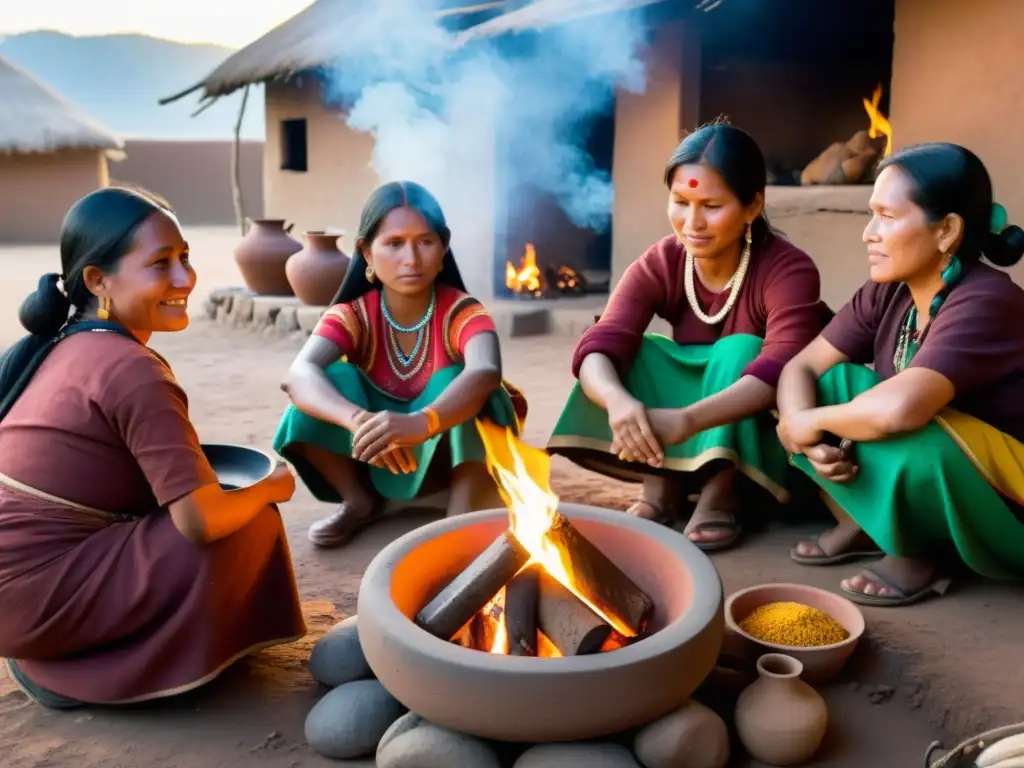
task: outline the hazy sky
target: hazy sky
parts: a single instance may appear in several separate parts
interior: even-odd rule
[[[158,37],[187,42],[209,42],[236,47],[243,46],[311,4],[313,0],[158,0],[89,0],[0,0],[0,35],[39,29],[53,29],[75,35],[90,35],[126,32],[138,32]]]

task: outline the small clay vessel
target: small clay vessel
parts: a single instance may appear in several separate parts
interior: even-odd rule
[[[284,219],[252,219],[249,231],[235,249],[234,255],[246,286],[255,294],[275,296],[292,296],[293,292],[285,272],[285,264],[293,254],[302,249],[302,245],[288,234],[290,227],[286,229]]]
[[[286,275],[289,283],[295,294],[304,304],[314,306],[326,306],[332,301],[347,271],[351,258],[338,248],[337,241],[345,232],[332,233],[319,231],[309,231],[304,234],[306,244],[304,248],[290,257],[286,264]]]
[[[755,759],[772,766],[793,766],[803,764],[811,759],[820,746],[826,730],[828,717],[826,704],[820,695],[809,685],[800,679],[803,668],[801,663],[792,657],[781,654],[764,654],[757,662],[758,679],[742,692],[737,703],[735,717],[736,727],[741,743]]]

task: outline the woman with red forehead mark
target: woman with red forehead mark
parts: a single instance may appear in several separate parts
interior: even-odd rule
[[[773,232],[763,211],[767,169],[761,149],[749,134],[725,122],[704,126],[684,139],[670,158],[664,178],[669,189],[668,216],[674,233],[655,244],[625,271],[599,321],[585,332],[576,349],[572,365],[578,379],[547,447],[589,469],[617,478],[643,482],[643,494],[627,513],[673,525],[680,516],[683,500],[694,493],[700,496],[684,532],[702,550],[719,550],[733,545],[741,535],[738,494],[742,477],[783,503],[789,499],[784,483],[788,460],[777,438],[772,417],[777,381],[783,366],[815,337],[831,314],[820,301],[820,273],[808,255]],[[672,324],[672,338],[645,332],[655,315]]]

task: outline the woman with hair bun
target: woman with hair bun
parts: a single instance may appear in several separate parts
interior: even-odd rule
[[[630,514],[674,525],[689,494],[700,496],[684,532],[701,550],[727,549],[740,539],[740,479],[749,488],[761,488],[779,502],[788,501],[787,458],[778,441],[770,413],[781,368],[820,331],[830,314],[821,300],[819,271],[808,255],[773,231],[764,213],[766,168],[762,151],[749,133],[720,121],[701,128],[682,140],[667,164],[663,179],[668,189],[668,218],[674,233],[655,244],[625,271],[599,321],[584,333],[575,351],[571,369],[578,379],[547,447],[584,467],[622,480],[643,481],[643,496],[628,509]],[[645,332],[655,315],[672,324],[672,338]]]
[[[898,607],[946,590],[945,566],[957,561],[990,578],[1024,578],[1024,336],[1016,322],[1024,315],[1024,291],[1005,274],[982,261],[1005,267],[1016,264],[1024,253],[1024,230],[1007,224],[1006,209],[994,202],[990,177],[982,161],[967,149],[947,142],[909,147],[883,161],[871,198],[872,218],[864,233],[871,277],[813,343],[786,366],[779,384],[780,438],[798,466],[829,494],[839,525],[813,542],[800,542],[790,556],[805,565],[826,565],[873,556],[882,560],[842,583],[842,590],[855,602]]]
[[[67,213],[60,236],[61,274],[46,274],[20,308],[19,317],[28,334],[0,360],[0,652],[14,681],[35,702],[61,710],[88,704],[127,704],[178,694],[204,684],[246,653],[296,639],[305,633],[286,537],[276,505],[292,498],[295,479],[284,465],[252,487],[225,492],[204,454],[188,416],[187,399],[165,360],[147,346],[152,333],[181,331],[188,325],[187,302],[197,280],[174,213],[146,194],[109,187],[84,196]]]

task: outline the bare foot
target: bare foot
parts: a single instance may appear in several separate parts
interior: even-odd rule
[[[862,572],[841,582],[843,588],[849,591],[868,596],[887,598],[903,598],[914,594],[929,586],[935,579],[936,570],[934,565],[926,561],[897,557],[885,557],[871,568],[876,573]]]

